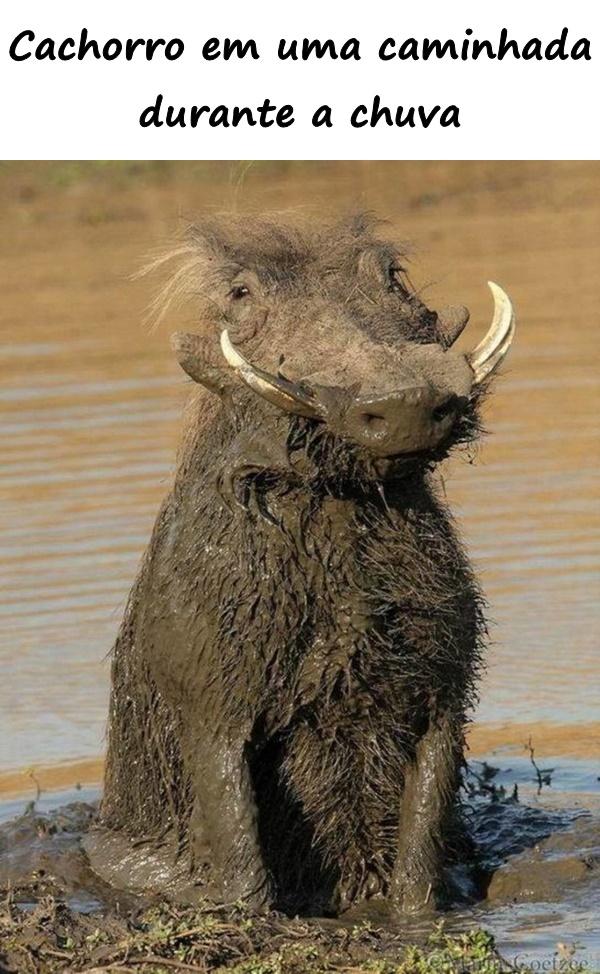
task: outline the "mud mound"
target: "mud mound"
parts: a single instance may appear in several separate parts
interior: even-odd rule
[[[559,901],[565,897],[568,887],[583,883],[600,889],[600,824],[596,819],[583,817],[573,822],[568,830],[553,834],[535,844],[530,848],[511,858],[494,871],[487,890],[487,899],[497,901],[507,902],[542,901],[548,902]]]

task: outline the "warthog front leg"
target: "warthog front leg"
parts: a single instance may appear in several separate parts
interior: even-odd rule
[[[203,735],[198,745],[192,782],[194,801],[190,825],[190,842],[193,861],[209,854],[215,894],[225,902],[245,901],[252,909],[260,910],[271,904],[270,882],[263,860],[258,835],[255,796],[243,742],[231,743],[222,736]]]
[[[455,718],[445,715],[433,721],[418,744],[414,761],[407,771],[400,810],[398,851],[390,889],[391,899],[401,911],[410,913],[435,908],[437,896],[440,890],[444,857],[445,834],[451,819],[459,781],[459,770],[462,757],[462,736],[461,725]]]

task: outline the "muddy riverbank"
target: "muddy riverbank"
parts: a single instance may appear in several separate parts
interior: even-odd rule
[[[113,964],[127,971],[130,957],[136,969],[149,954],[148,969],[161,970],[159,958],[187,962],[192,970],[215,970],[225,966],[247,972],[368,971],[376,961],[386,960],[385,972],[428,971],[430,967],[402,967],[411,951],[420,951],[423,965],[434,951],[446,951],[448,961],[468,963],[470,950],[481,951],[479,970],[503,970],[488,935],[476,931],[491,931],[501,957],[520,967],[571,963],[583,970],[598,970],[600,945],[596,920],[600,909],[600,793],[571,791],[551,786],[556,770],[526,762],[497,767],[482,761],[472,763],[463,799],[477,853],[475,860],[452,868],[448,874],[454,902],[445,912],[413,919],[396,917],[377,900],[337,919],[295,921],[273,913],[263,920],[247,917],[239,907],[216,908],[207,902],[191,908],[154,898],[151,891],[117,891],[105,885],[90,869],[80,844],[95,819],[98,789],[80,789],[43,795],[25,806],[5,803],[2,813],[17,815],[0,826],[0,883],[6,899],[0,917],[0,944],[10,965],[16,956],[27,957],[36,971],[97,970]],[[593,787],[590,767],[586,781]]]

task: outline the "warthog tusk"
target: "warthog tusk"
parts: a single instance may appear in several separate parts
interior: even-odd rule
[[[220,339],[221,348],[227,362],[236,372],[244,383],[256,393],[276,406],[288,412],[312,418],[321,418],[323,413],[319,410],[317,400],[308,392],[289,380],[279,376],[275,376],[249,363],[233,345],[229,338],[227,330],[223,330]]]
[[[489,331],[473,351],[468,354],[467,359],[475,375],[475,384],[479,384],[496,369],[508,352],[514,336],[516,324],[515,314],[510,300],[506,293],[496,284],[490,281],[488,283],[494,299],[494,315]]]

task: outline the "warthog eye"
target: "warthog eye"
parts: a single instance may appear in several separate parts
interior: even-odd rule
[[[396,293],[407,298],[409,293],[404,281],[405,269],[401,266],[397,264],[392,264],[389,269],[389,281],[388,290],[393,293]]]
[[[250,291],[248,287],[244,284],[240,284],[234,286],[227,296],[234,300],[239,300],[245,297],[250,295]]]

